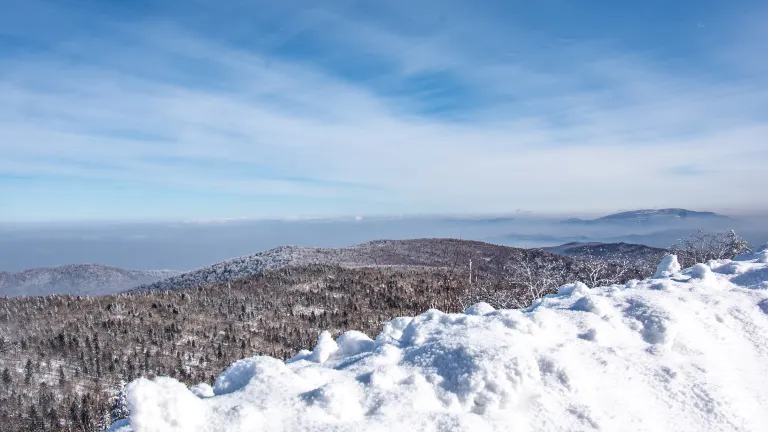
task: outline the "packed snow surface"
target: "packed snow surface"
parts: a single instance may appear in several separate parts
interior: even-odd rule
[[[548,431],[766,431],[768,419],[768,248],[730,261],[714,261],[682,270],[673,256],[664,259],[653,279],[591,289],[580,283],[569,284],[522,310],[495,310],[487,304],[474,305],[462,314],[448,314],[433,309],[415,317],[400,317],[386,323],[374,341],[361,332],[349,331],[334,340],[328,332],[322,333],[313,351],[303,351],[287,362],[259,355],[236,362],[217,378],[213,386],[203,384],[191,388],[171,378],[139,379],[127,386],[131,418],[112,428],[121,431],[383,431],[387,430]]]

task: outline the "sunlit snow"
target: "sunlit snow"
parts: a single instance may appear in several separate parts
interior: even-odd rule
[[[131,418],[112,428],[116,431],[326,431],[497,430],[502,431],[563,430],[650,431],[764,431],[768,422],[768,248],[730,261],[712,261],[682,271],[673,256],[664,259],[653,279],[592,289],[578,283],[567,285],[523,310],[495,310],[487,304],[474,305],[463,314],[448,314],[432,309],[414,318],[397,318],[385,324],[375,341],[358,332],[347,332],[334,341],[329,333],[322,333],[313,351],[303,351],[287,362],[268,357],[251,357],[234,363],[210,385],[188,387],[171,378],[139,379],[127,386]]]

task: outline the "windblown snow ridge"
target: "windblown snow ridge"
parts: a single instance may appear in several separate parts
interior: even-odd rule
[[[375,340],[352,330],[333,340],[329,332],[322,333],[313,351],[303,351],[287,362],[268,357],[251,357],[234,363],[210,386],[204,383],[191,388],[171,378],[139,379],[128,385],[130,419],[112,427],[116,431],[287,431],[482,430],[762,431],[768,423],[768,376],[765,372],[768,361],[768,248],[732,261],[712,261],[682,271],[674,258],[664,258],[654,278],[590,290],[581,283],[569,284],[522,310],[495,310],[486,304],[476,304],[461,314],[447,314],[433,309],[415,317],[400,317],[386,323]]]

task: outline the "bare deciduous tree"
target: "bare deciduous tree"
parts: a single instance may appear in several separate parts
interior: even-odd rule
[[[710,233],[699,230],[670,247],[670,251],[678,256],[679,261],[683,267],[689,267],[697,263],[704,263],[710,260],[727,259],[731,259],[740,254],[750,251],[749,244],[732,230],[728,232],[720,233]]]
[[[606,258],[589,253],[577,261],[577,267],[580,281],[591,287],[596,287],[621,283],[633,275],[639,273],[636,263],[629,257],[622,253],[615,253]]]
[[[554,291],[558,287],[566,283],[574,276],[572,271],[564,261],[538,250],[533,253],[520,251],[511,255],[504,267],[505,272],[498,283],[494,284],[490,278],[479,279],[473,283],[461,299],[461,306],[465,308],[474,303],[485,302],[496,308],[519,308],[529,306],[534,300]]]
[[[513,257],[511,261],[505,267],[509,275],[506,279],[507,283],[523,285],[526,295],[526,301],[528,304],[535,299],[539,298],[555,289],[568,281],[569,274],[569,270],[563,261],[552,259],[541,254],[525,254],[518,252]]]

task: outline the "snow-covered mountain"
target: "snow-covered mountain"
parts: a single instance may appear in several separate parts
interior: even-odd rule
[[[180,274],[181,272],[169,270],[131,270],[96,264],[78,264],[47,268],[38,268],[15,272],[0,272],[0,296],[37,296],[53,294],[90,295],[104,295],[120,292],[138,286]]]
[[[138,287],[136,291],[185,289],[207,284],[221,283],[259,274],[265,270],[314,264],[335,265],[347,267],[392,266],[467,267],[469,258],[475,258],[477,263],[481,261],[486,265],[493,265],[494,259],[510,255],[520,249],[474,241],[451,239],[415,239],[411,240],[382,240],[364,243],[344,248],[314,248],[290,246],[283,246],[255,254],[232,259]],[[499,259],[498,263],[503,263],[507,260]],[[523,253],[538,253],[530,251]]]
[[[447,314],[433,309],[415,317],[398,317],[385,324],[376,339],[351,330],[334,339],[323,331],[313,351],[303,351],[287,362],[261,355],[235,362],[210,385],[203,383],[189,388],[173,378],[137,379],[126,388],[130,418],[113,425],[111,431],[331,431],[437,431],[497,431],[518,430],[543,431],[603,430],[614,431],[764,431],[768,420],[768,373],[768,247],[732,261],[713,261],[682,270],[673,256],[664,257],[652,279],[591,289],[580,283],[568,284],[523,310],[495,310],[484,302],[470,307],[462,314]]]
[[[561,245],[552,247],[545,247],[544,250],[561,255],[577,258],[592,258],[605,259],[609,260],[620,257],[629,257],[637,259],[651,258],[657,262],[667,251],[661,248],[652,247],[645,245],[620,242],[614,243],[592,242],[572,242]]]
[[[675,221],[708,221],[727,220],[729,217],[710,212],[705,212],[695,211],[677,208],[668,208],[666,209],[645,209],[629,211],[612,214],[595,219],[590,219],[586,220],[577,218],[567,219],[562,223],[571,224],[644,224],[661,223]]]

